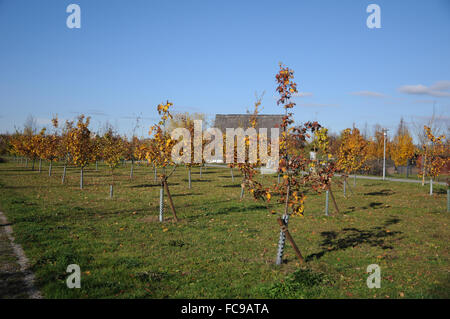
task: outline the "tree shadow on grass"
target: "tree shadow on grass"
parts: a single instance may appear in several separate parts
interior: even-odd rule
[[[192,196],[203,195],[205,194],[199,193],[183,193],[181,194],[177,193],[175,194],[171,194],[172,197],[177,197]]]
[[[203,214],[200,214],[193,216],[188,217],[187,219],[191,220],[200,218],[204,218],[206,216],[210,217],[213,216],[226,215],[232,213],[242,213],[259,210],[264,209],[266,209],[266,206],[262,205],[254,204],[256,205],[251,205],[246,207],[238,206],[222,207],[216,210],[210,211]]]
[[[443,187],[438,187],[440,188],[435,188],[434,191],[435,194],[439,194],[442,195],[447,194],[447,189]]]
[[[232,185],[224,185],[220,187],[227,188],[241,188],[241,184],[234,184]]]
[[[211,182],[211,180],[205,179],[191,179],[191,182],[196,182],[194,183],[201,182]],[[182,179],[182,181],[188,183],[189,180],[187,179]]]
[[[0,299],[5,299],[18,298],[22,299],[24,298],[28,298],[27,288],[23,280],[23,274],[20,272],[5,272],[0,274]]]
[[[366,230],[362,230],[357,228],[343,228],[341,232],[330,231],[322,232],[321,235],[323,239],[320,245],[323,250],[317,253],[312,254],[306,257],[306,261],[310,261],[314,259],[319,259],[329,252],[345,250],[345,249],[362,245],[367,244],[373,247],[379,247],[385,250],[388,249],[393,249],[394,247],[385,243],[385,239],[397,236],[403,232],[397,231],[389,231],[385,228],[401,221],[395,217],[385,221],[385,223],[381,226],[376,226]]]
[[[372,202],[367,206],[362,206],[361,209],[364,210],[368,209],[369,207],[373,209],[379,209],[383,208],[381,206],[385,203],[377,202]],[[355,206],[351,206],[347,208],[349,210],[342,212],[345,214],[347,214],[352,213],[356,211],[356,207]]]
[[[130,186],[128,187],[132,188],[142,188],[157,187],[161,187],[161,184],[157,183],[155,184],[142,184]],[[179,185],[179,183],[171,183],[167,185],[169,185],[169,187],[176,185]]]
[[[373,192],[365,193],[364,194],[364,195],[369,196],[389,196],[394,194],[396,193],[389,189],[384,189],[382,190]]]

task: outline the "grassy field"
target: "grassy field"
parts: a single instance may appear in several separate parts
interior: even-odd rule
[[[0,207],[13,225],[16,237],[30,260],[37,279],[37,284],[46,298],[375,298],[450,298],[449,227],[450,216],[446,211],[446,188],[436,185],[434,197],[428,194],[429,188],[417,184],[359,180],[346,200],[343,196],[341,186],[336,183],[333,188],[342,215],[324,216],[325,195],[309,194],[306,204],[305,216],[290,219],[289,229],[307,261],[306,266],[300,266],[292,248],[287,245],[284,264],[280,267],[274,266],[279,230],[275,215],[269,214],[263,203],[253,201],[248,194],[240,202],[240,176],[236,170],[234,183],[228,169],[208,168],[200,178],[197,167],[193,169],[192,190],[187,188],[187,169],[179,167],[169,182],[180,222],[174,223],[167,205],[165,223],[158,223],[159,186],[154,183],[152,168],[143,166],[135,167],[134,180],[129,179],[129,166],[118,168],[113,199],[109,199],[109,174],[105,166],[99,164],[99,172],[92,165],[85,170],[85,189],[79,190],[79,170],[69,168],[66,184],[61,184],[61,166],[54,167],[52,177],[48,177],[47,166],[39,173],[13,162],[0,163]],[[79,264],[82,272],[81,289],[67,289],[65,282],[67,277],[66,268],[69,264]],[[381,289],[368,289],[366,267],[377,263],[381,268]],[[275,177],[264,176],[265,183],[275,182]],[[271,203],[271,208],[281,211],[280,206]]]

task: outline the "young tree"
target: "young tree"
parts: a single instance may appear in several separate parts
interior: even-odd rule
[[[58,124],[58,120],[55,116],[52,120],[52,125],[54,129],[53,133],[49,135],[44,136],[42,142],[42,150],[40,156],[45,160],[49,161],[49,178],[52,173],[52,163],[58,160],[59,154],[59,146],[61,142],[60,136],[58,136],[57,132]]]
[[[446,165],[449,160],[448,155],[448,151],[446,143],[444,143],[445,135],[443,135],[436,137],[433,135],[431,128],[425,125],[424,130],[428,140],[429,141],[422,146],[422,158],[427,160],[423,164],[423,170],[420,170],[419,176],[423,177],[428,176],[430,177],[430,195],[434,194],[433,193],[433,180],[439,176],[442,169]]]
[[[73,130],[73,126],[74,122],[72,121],[67,121],[66,119],[65,125],[62,129],[59,147],[58,148],[58,158],[63,162],[63,166],[62,183],[63,185],[65,183],[67,167],[72,161],[71,158],[69,143],[70,144],[69,136],[70,137],[69,133]]]
[[[102,154],[105,161],[108,166],[109,166],[111,175],[110,194],[110,198],[114,197],[113,196],[114,180],[114,169],[118,166],[123,155],[125,150],[124,145],[123,139],[110,128],[101,138],[101,144]]]
[[[293,80],[294,76],[294,72],[290,69],[280,64],[280,69],[276,77],[277,85],[278,83],[277,91],[280,95],[280,99],[276,102],[284,108],[285,112],[281,126],[281,133],[279,153],[279,172],[283,174],[282,182],[273,185],[271,188],[264,188],[262,184],[252,178],[253,174],[248,174],[245,180],[245,185],[255,199],[263,200],[267,203],[270,201],[273,195],[278,195],[278,201],[284,205],[284,213],[276,219],[281,228],[276,264],[280,265],[282,261],[286,237],[290,241],[301,263],[305,262],[302,255],[289,232],[287,227],[290,216],[303,215],[307,189],[315,184],[314,187],[327,188],[324,184],[319,185],[320,180],[307,171],[312,160],[302,154],[298,155],[288,148],[288,142],[290,137],[298,141],[298,145],[305,145],[308,137],[322,127],[316,122],[308,122],[298,127],[291,127],[293,123],[293,115],[290,111],[296,104],[290,101],[292,94],[297,93],[297,85]],[[271,212],[276,213],[273,209]]]
[[[368,143],[364,139],[357,128],[353,126],[353,129],[348,128],[344,130],[341,134],[341,142],[338,153],[337,168],[338,171],[342,172],[344,180],[344,196],[346,195],[345,192],[347,182],[347,178],[349,174],[353,172],[356,177],[356,171],[362,169],[368,157]]]
[[[390,156],[396,166],[408,166],[410,159],[414,156],[415,148],[411,137],[407,128],[402,118],[397,132],[392,142],[390,149]],[[408,177],[408,167],[406,174]]]
[[[140,147],[141,143],[137,136],[133,136],[129,141],[126,137],[123,137],[123,143],[124,151],[123,155],[125,159],[131,161],[130,172],[130,179],[133,179],[134,168],[134,164],[137,158],[136,156],[138,148]],[[144,156],[145,158],[145,153]]]
[[[72,127],[68,133],[67,142],[68,151],[71,156],[71,160],[74,165],[80,168],[80,189],[83,189],[83,173],[84,169],[93,159],[93,154],[94,150],[93,143],[91,137],[91,132],[88,127],[90,122],[90,116],[85,119],[85,115],[79,115],[76,127]]]
[[[169,109],[173,104],[168,101],[164,104],[158,104],[157,109],[158,113],[161,117],[159,122],[150,128],[149,135],[154,137],[153,138],[154,143],[151,144],[147,152],[146,157],[148,161],[158,167],[162,168],[162,173],[159,177],[161,186],[160,191],[160,221],[163,222],[164,202],[164,190],[166,191],[175,221],[178,221],[175,209],[168,185],[168,179],[176,169],[177,165],[174,165],[172,171],[168,174],[166,174],[166,169],[169,165],[173,164],[171,154],[172,148],[176,141],[171,138],[170,134],[164,129],[167,121],[172,118],[172,116]]]

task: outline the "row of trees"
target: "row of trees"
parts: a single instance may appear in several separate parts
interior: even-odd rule
[[[42,129],[39,133],[35,133],[28,127],[23,130],[12,135],[2,135],[1,142],[2,152],[25,158],[26,162],[31,161],[33,170],[38,160],[40,172],[42,161],[47,161],[49,165],[49,175],[52,175],[52,163],[58,161],[64,163],[63,184],[65,179],[65,170],[68,164],[80,167],[80,187],[83,188],[83,170],[89,163],[96,163],[102,160],[109,166],[112,179],[110,183],[114,184],[114,170],[122,160],[131,161],[130,178],[133,177],[134,162],[146,160],[155,167],[164,167],[171,164],[171,147],[177,142],[173,140],[168,145],[158,145],[162,136],[168,135],[167,125],[171,128],[184,127],[193,133],[194,119],[202,119],[198,115],[176,114],[174,118],[168,110],[172,103],[158,105],[158,111],[166,112],[164,122],[157,126],[152,127],[151,138],[140,139],[136,136],[128,138],[119,135],[112,128],[108,128],[103,135],[93,134],[89,128],[90,117],[86,118],[82,115],[75,121],[66,121],[63,127],[59,127],[57,117],[52,120],[52,130]],[[429,127],[424,127],[426,139],[422,145],[414,145],[413,140],[402,120],[398,129],[392,140],[386,139],[381,130],[376,131],[373,138],[365,139],[358,128],[354,127],[343,130],[339,136],[328,136],[328,130],[324,128],[316,132],[307,140],[299,142],[298,138],[291,134],[287,138],[287,143],[298,155],[301,151],[305,155],[312,152],[317,153],[319,143],[327,142],[327,154],[321,154],[321,160],[327,160],[332,158],[337,160],[337,170],[347,176],[353,173],[366,171],[381,166],[385,152],[387,158],[392,160],[397,167],[415,164],[419,169],[419,174],[425,181],[425,177],[436,178],[449,159],[449,140],[443,136],[435,137]],[[158,154],[163,151],[168,152],[163,160]],[[188,165],[189,172],[191,166],[198,165],[192,162]],[[226,153],[226,145],[224,141],[223,146]],[[230,165],[236,168],[240,165]],[[262,103],[259,98],[257,104]]]

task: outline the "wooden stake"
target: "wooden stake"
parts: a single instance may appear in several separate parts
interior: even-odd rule
[[[166,191],[169,201],[169,203],[171,207],[172,212],[174,216],[175,221],[178,222],[178,218],[177,217],[175,208],[173,202],[168,186],[167,181],[164,179],[163,181],[164,187]]]
[[[328,185],[328,189],[330,194],[335,208],[337,213],[340,214],[340,212],[335,199],[333,193],[331,189],[331,185]]]
[[[286,237],[290,242],[296,254],[299,259],[301,264],[305,263],[304,262],[304,259],[300,251],[289,232],[289,231],[284,223],[280,217],[278,217],[277,220],[282,230],[286,236]]]

